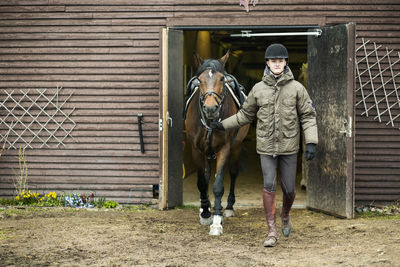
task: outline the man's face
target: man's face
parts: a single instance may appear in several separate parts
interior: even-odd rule
[[[286,65],[286,60],[284,59],[269,59],[267,62],[268,67],[269,67],[273,74],[278,75],[282,73]]]

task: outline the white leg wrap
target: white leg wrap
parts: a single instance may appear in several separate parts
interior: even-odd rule
[[[218,236],[222,234],[223,233],[222,220],[223,217],[219,215],[214,215],[213,218],[213,222],[211,226],[210,225],[210,230],[209,234]]]

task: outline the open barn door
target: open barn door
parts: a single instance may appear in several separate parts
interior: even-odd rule
[[[310,95],[316,106],[319,141],[316,158],[308,164],[307,191],[307,208],[322,211],[340,217],[353,218],[354,202],[353,182],[354,176],[354,135],[352,131],[354,122],[353,99],[354,90],[355,30],[355,24],[349,24],[326,27],[322,27],[322,35],[318,37],[308,37],[308,88]]]
[[[182,118],[183,84],[183,32],[181,31],[166,28],[162,30],[162,92],[162,112],[160,122],[160,128],[162,138],[161,143],[162,175],[162,180],[160,184],[160,208],[162,209],[175,207],[183,204],[182,165],[182,136],[183,122]]]

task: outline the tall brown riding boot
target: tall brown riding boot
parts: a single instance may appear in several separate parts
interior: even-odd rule
[[[283,203],[281,213],[280,215],[282,220],[282,232],[285,237],[288,237],[290,234],[292,225],[290,219],[289,213],[295,198],[295,194],[296,196],[295,192],[292,196],[289,196],[285,194],[283,194]]]
[[[276,218],[276,203],[275,192],[269,192],[265,189],[263,189],[263,201],[264,209],[268,226],[268,235],[264,243],[265,248],[266,247],[274,247],[277,243],[277,239]]]

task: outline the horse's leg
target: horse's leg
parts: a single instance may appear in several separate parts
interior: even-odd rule
[[[210,210],[211,204],[209,200],[208,188],[209,184],[210,176],[210,167],[208,161],[206,161],[203,155],[196,149],[192,147],[192,157],[197,168],[197,186],[200,193],[200,223],[203,225],[211,225],[212,219]]]
[[[236,181],[239,171],[239,160],[241,148],[241,146],[237,146],[231,151],[230,158],[229,168],[231,181],[230,182],[230,189],[227,201],[227,206],[224,212],[224,216],[226,217],[230,217],[234,216],[233,206],[235,203],[235,185]]]
[[[213,191],[215,200],[214,203],[214,210],[213,223],[210,227],[210,235],[221,235],[223,231],[222,224],[222,206],[221,202],[224,191],[224,169],[226,165],[229,154],[229,145],[225,145],[218,154],[217,157],[215,181],[213,185]]]

